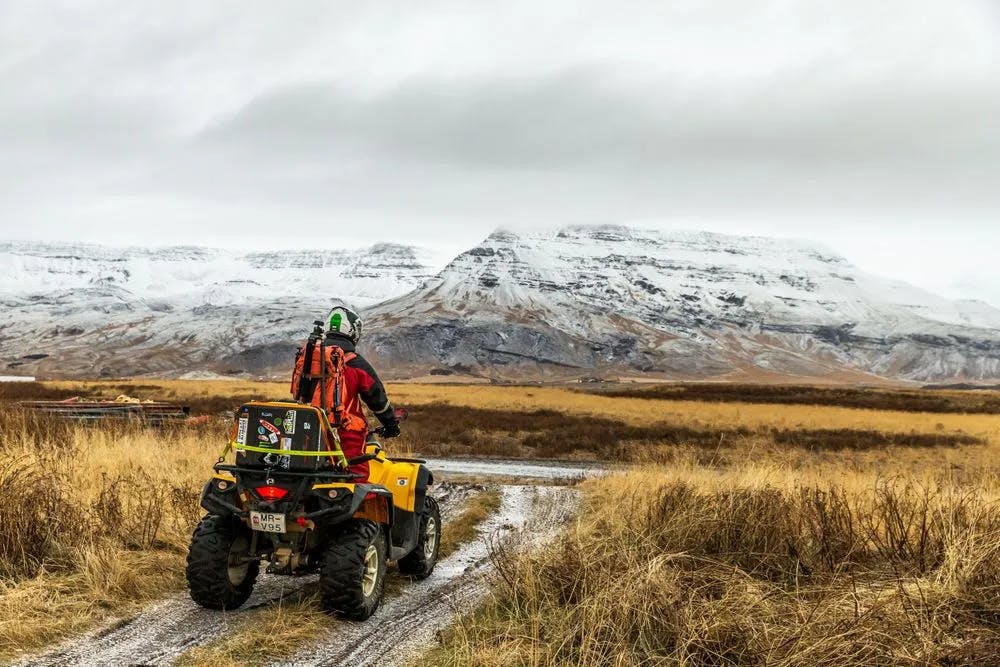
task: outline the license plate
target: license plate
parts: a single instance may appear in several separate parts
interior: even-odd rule
[[[286,515],[279,513],[271,513],[252,511],[250,513],[250,520],[251,528],[256,531],[275,533],[286,533]]]

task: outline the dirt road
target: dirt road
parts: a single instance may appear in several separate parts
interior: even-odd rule
[[[299,653],[307,658],[281,664],[301,666],[340,665],[401,665],[430,645],[435,632],[451,623],[456,609],[466,609],[485,594],[484,575],[489,569],[489,543],[499,540],[515,540],[521,544],[550,538],[573,509],[576,493],[562,486],[538,486],[504,485],[500,510],[480,527],[480,537],[439,563],[431,578],[407,585],[399,596],[387,599],[373,617],[364,623],[341,623],[333,636]],[[270,605],[316,582],[316,576],[296,578],[262,575],[249,602],[234,612],[207,611],[197,606],[182,592],[151,606],[138,616],[86,636],[75,639],[44,654],[24,660],[20,665],[97,665],[106,666],[169,665],[188,649],[211,642],[249,610]],[[474,490],[470,485],[443,484],[437,493],[445,517],[458,511]],[[495,474],[510,475],[512,470],[497,467]],[[562,473],[542,476],[563,477]]]
[[[511,540],[535,542],[551,537],[569,516],[575,504],[576,493],[565,487],[521,486],[504,486],[500,511],[485,523],[481,531],[483,538],[475,541],[441,563],[429,579],[409,585],[400,596],[387,600],[367,623],[342,624],[327,641],[303,649],[298,660],[280,663],[284,667],[316,667],[338,665],[365,666],[370,665],[403,666],[433,644],[435,633],[451,624],[459,610],[469,610],[486,592],[484,577],[489,567],[488,552],[490,541]]]

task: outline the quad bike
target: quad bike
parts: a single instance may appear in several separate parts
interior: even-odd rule
[[[381,429],[369,432],[364,455],[348,461],[324,410],[309,405],[281,402],[251,402],[238,409],[229,445],[214,467],[215,476],[205,485],[200,504],[208,512],[193,534],[187,561],[187,580],[192,600],[206,608],[224,610],[239,608],[250,596],[262,562],[270,574],[297,575],[318,571],[322,608],[349,620],[366,620],[380,604],[388,562],[396,560],[400,572],[418,580],[429,576],[435,567],[439,549],[441,521],[437,501],[427,493],[434,478],[420,460],[388,458],[376,439]],[[348,466],[369,462],[370,475],[365,482],[348,470]],[[230,447],[236,451],[236,464],[224,463]]]

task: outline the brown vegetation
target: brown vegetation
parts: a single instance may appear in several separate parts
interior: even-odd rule
[[[976,391],[870,388],[829,386],[713,383],[682,383],[635,387],[616,385],[610,387],[600,386],[586,390],[605,396],[654,400],[780,404],[831,406],[877,410],[916,412],[972,414],[1000,414],[1000,391]]]
[[[48,383],[36,382],[0,382],[0,401],[4,402],[17,401],[48,400],[60,400],[74,396],[74,391],[68,388],[58,387]]]
[[[780,446],[832,451],[847,449],[860,450],[893,447],[949,447],[986,444],[985,439],[967,434],[938,431],[930,433],[900,432],[853,428],[823,429],[762,427],[754,429],[742,426],[680,425],[666,422],[634,426],[612,418],[566,413],[553,410],[516,411],[457,406],[445,403],[432,403],[411,408],[401,443],[411,450],[427,455],[447,456],[462,455],[543,458],[590,458],[625,461],[651,460],[649,446],[683,446],[716,450],[753,440]]]
[[[170,402],[190,407],[193,415],[212,415],[230,412],[242,404],[254,400],[276,399],[287,400],[287,386],[276,383],[177,381],[160,381],[150,380],[135,382],[108,381],[92,382],[70,381],[17,383],[0,383],[0,403],[36,400],[61,400],[77,396],[87,400],[112,400],[123,394],[140,399]]]

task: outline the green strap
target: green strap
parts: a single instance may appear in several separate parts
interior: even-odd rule
[[[336,457],[346,465],[346,457],[342,452],[334,451],[317,451],[295,450],[288,450],[244,445],[230,440],[224,452],[224,456],[231,449],[273,454],[281,456],[330,457]]]

